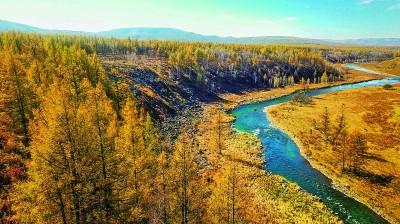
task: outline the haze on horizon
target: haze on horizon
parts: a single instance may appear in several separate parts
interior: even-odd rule
[[[179,0],[148,0],[144,1],[134,0],[116,0],[112,1],[100,0],[61,0],[57,1],[47,0],[16,0],[12,1],[0,0],[0,19],[7,20],[47,29],[72,30],[94,32],[127,27],[169,27],[206,35],[231,36],[237,37],[260,36],[292,36],[321,39],[385,38],[400,37],[400,0],[306,0],[302,1],[292,0],[267,1],[263,0],[255,0],[251,2],[244,0],[223,0],[219,1],[207,0],[195,0],[191,1]]]

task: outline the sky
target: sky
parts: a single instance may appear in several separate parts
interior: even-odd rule
[[[118,28],[133,27],[165,27],[174,28],[206,35],[245,37],[254,36],[291,36],[321,39],[383,38],[394,37],[400,37],[400,0],[140,0],[0,0],[0,19],[48,29],[55,29],[85,31],[95,32]]]

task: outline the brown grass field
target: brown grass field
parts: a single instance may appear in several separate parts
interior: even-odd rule
[[[360,64],[357,64],[357,66],[376,71],[380,71],[380,72],[398,76],[400,76],[400,57],[398,57],[391,60],[384,61],[379,63]]]
[[[395,85],[395,90],[386,90],[381,87],[373,87],[335,92],[318,96],[313,99],[313,104],[309,106],[298,106],[289,102],[272,107],[268,111],[268,115],[272,122],[290,135],[301,149],[301,153],[310,161],[313,166],[320,170],[332,179],[345,191],[368,206],[372,208],[394,223],[400,223],[400,96],[400,85]],[[342,172],[340,156],[328,146],[317,149],[310,141],[311,137],[310,132],[313,128],[311,121],[319,119],[326,106],[331,115],[331,122],[334,123],[341,112],[342,104],[345,108],[345,116],[349,131],[359,131],[366,136],[368,143],[365,162],[361,169],[370,175],[366,177],[361,177],[350,172]],[[373,177],[389,177],[388,181],[384,183],[374,181]],[[347,190],[344,186],[349,186]]]

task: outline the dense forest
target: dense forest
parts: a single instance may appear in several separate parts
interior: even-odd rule
[[[367,47],[363,48],[349,47],[337,48],[317,46],[276,46],[229,44],[179,42],[151,40],[147,41],[112,39],[107,39],[95,37],[83,37],[57,36],[56,39],[68,46],[75,44],[90,54],[96,52],[104,68],[113,80],[119,80],[128,81],[131,90],[141,100],[152,115],[161,118],[166,114],[172,115],[190,105],[195,104],[199,101],[207,102],[216,99],[218,93],[241,93],[249,90],[278,88],[299,83],[302,78],[310,84],[333,82],[345,79],[347,69],[335,63],[378,61],[394,57],[399,52],[394,49]]]
[[[178,42],[150,40],[148,41],[109,39],[95,38],[97,37],[75,39],[70,37],[64,37],[68,43],[78,42],[80,47],[88,52],[95,52],[100,55],[124,55],[127,60],[140,61],[143,56],[161,59],[168,59],[168,70],[159,69],[171,80],[177,80],[183,76],[187,78],[203,90],[218,93],[227,91],[228,84],[232,84],[245,87],[274,88],[293,84],[298,82],[303,78],[311,83],[317,83],[327,81],[335,81],[341,79],[346,70],[331,63],[343,63],[377,61],[385,60],[394,57],[396,53],[394,50],[385,48],[359,48],[352,47],[344,48],[335,48],[316,46],[274,46],[227,44]],[[325,73],[326,77],[322,77]]]
[[[211,94],[234,90],[236,84],[240,90],[259,88],[275,88],[296,83],[303,79],[310,83],[335,81],[343,78],[345,70],[324,58],[340,57],[340,61],[377,60],[393,57],[395,53],[389,49],[366,49],[355,54],[347,54],[348,50],[319,49],[308,47],[294,47],[235,45],[106,39],[93,37],[49,36],[9,32],[0,34],[0,215],[1,222],[47,223],[252,223],[255,216],[264,222],[276,222],[289,216],[290,209],[275,213],[265,208],[268,204],[265,200],[277,197],[285,203],[288,199],[279,192],[285,190],[276,177],[266,180],[270,188],[264,198],[246,199],[252,193],[248,185],[238,182],[243,179],[235,164],[217,170],[215,176],[200,175],[203,168],[199,159],[198,143],[190,126],[172,142],[154,123],[160,121],[159,117],[152,119],[151,102],[143,102],[135,91],[136,85],[117,65],[103,68],[104,61],[117,56],[137,64],[142,72],[155,74],[170,90],[191,88],[197,91]],[[314,210],[320,222],[336,222],[328,212],[314,200],[291,199],[304,209]],[[211,126],[211,130],[219,130],[220,119],[216,119]],[[144,68],[149,59],[153,59],[155,67]],[[224,154],[219,145],[218,154]],[[276,214],[287,214],[279,218]],[[291,188],[286,191],[298,192]]]

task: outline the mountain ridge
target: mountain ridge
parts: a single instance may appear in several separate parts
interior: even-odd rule
[[[96,36],[110,38],[110,37],[122,39],[131,38],[141,40],[166,40],[179,41],[202,42],[228,43],[233,44],[278,44],[301,45],[313,44],[316,45],[357,45],[370,46],[393,47],[400,47],[400,38],[371,38],[349,39],[340,40],[304,38],[291,36],[264,36],[242,37],[224,37],[213,35],[203,35],[174,28],[156,27],[130,27],[114,29],[97,32],[92,32],[65,30],[44,29],[24,24],[4,20],[0,20],[0,32],[15,31],[30,33],[51,34]]]

